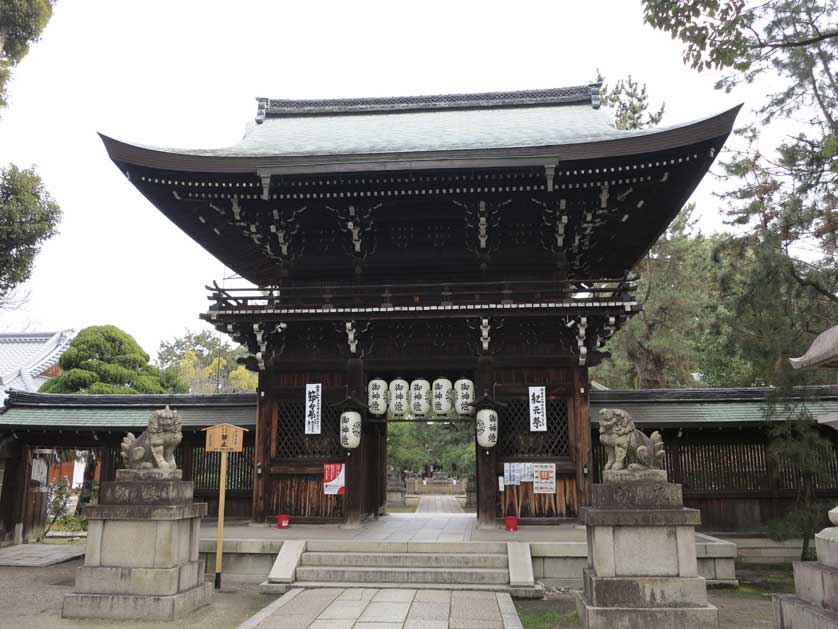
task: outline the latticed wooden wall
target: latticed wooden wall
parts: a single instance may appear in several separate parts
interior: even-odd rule
[[[304,400],[294,401],[278,402],[278,419],[279,427],[276,434],[277,444],[277,456],[285,462],[294,460],[305,461],[326,459],[343,456],[343,450],[340,445],[339,438],[339,432],[340,412],[331,405],[326,403],[322,404],[321,415],[321,435],[305,435],[305,404]]]
[[[507,407],[499,411],[499,435],[497,449],[499,460],[527,462],[567,457],[569,445],[568,404],[566,400],[547,399],[547,430],[542,432],[530,432],[529,405],[528,400],[506,400]]]

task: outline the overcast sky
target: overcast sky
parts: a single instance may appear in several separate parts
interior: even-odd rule
[[[256,111],[255,97],[292,98],[402,95],[544,88],[594,81],[598,69],[612,81],[630,74],[648,84],[652,97],[667,102],[666,125],[714,114],[748,98],[744,92],[729,95],[713,90],[714,73],[698,74],[681,64],[681,44],[643,24],[639,0],[504,2],[460,0],[409,2],[353,0],[349,2],[60,0],[42,38],[14,71],[7,110],[0,112],[0,164],[35,165],[64,212],[59,234],[44,246],[26,288],[31,294],[27,304],[14,313],[0,313],[0,330],[54,330],[110,323],[132,334],[153,358],[161,341],[204,326],[197,316],[208,307],[204,285],[223,276],[224,267],[149,204],[108,159],[96,131],[132,142],[177,148],[208,148],[236,144]],[[710,193],[715,183],[709,176],[696,194],[704,230],[722,225]]]

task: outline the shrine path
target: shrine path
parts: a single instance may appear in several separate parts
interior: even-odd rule
[[[418,513],[463,513],[463,510],[455,497],[448,495],[422,495],[416,511]]]

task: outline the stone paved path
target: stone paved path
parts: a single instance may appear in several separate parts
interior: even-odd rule
[[[463,591],[358,588],[360,589],[293,589],[238,627],[238,629],[523,629],[510,595],[506,593]]]
[[[420,501],[417,508],[417,513],[463,513],[463,510],[455,497],[448,495],[425,495],[420,497]]]
[[[0,549],[0,566],[19,567],[37,567],[48,566],[65,562],[85,554],[85,544],[21,544]]]

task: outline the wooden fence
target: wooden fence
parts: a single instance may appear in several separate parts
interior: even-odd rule
[[[775,461],[769,455],[767,441],[726,442],[717,437],[709,443],[685,443],[665,436],[666,448],[665,464],[670,482],[682,484],[685,506],[702,510],[702,529],[719,531],[754,530],[764,527],[770,520],[781,516],[792,509],[801,483],[800,471],[789,461]],[[838,497],[838,449],[833,445],[832,455],[816,483],[818,497],[826,500]],[[607,458],[603,447],[597,443],[594,448],[594,466],[593,482],[601,482],[601,469]]]

